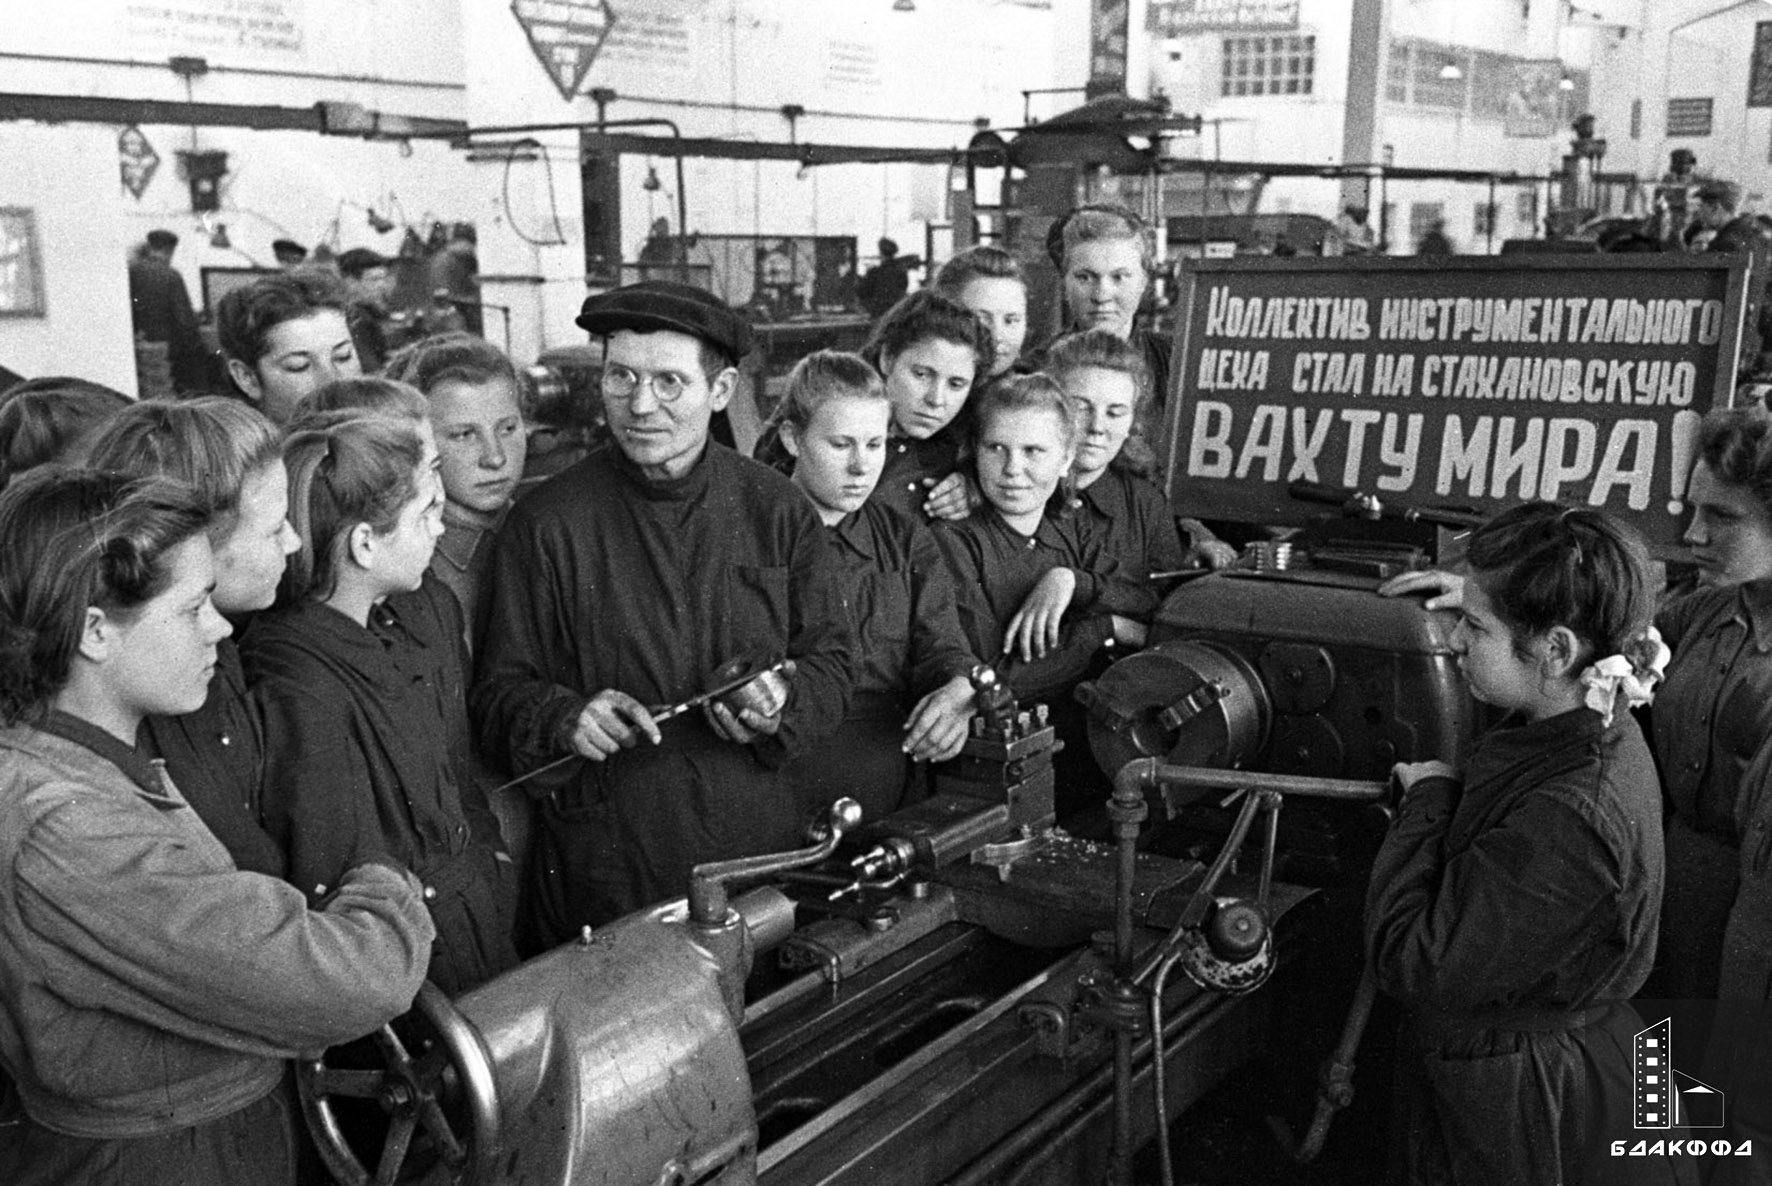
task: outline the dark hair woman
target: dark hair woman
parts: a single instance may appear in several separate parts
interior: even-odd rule
[[[930,530],[919,521],[872,499],[884,463],[891,406],[878,373],[860,356],[821,350],[799,362],[773,420],[794,462],[792,479],[809,497],[827,529],[858,643],[857,672],[848,714],[839,730],[797,755],[788,769],[805,809],[823,808],[845,793],[860,799],[867,820],[888,814],[921,788],[920,763],[950,760],[964,743],[974,697],[966,675],[975,662],[958,621],[951,579]]]
[[[408,1008],[424,976],[433,931],[416,881],[368,849],[350,853],[335,894],[318,909],[282,881],[238,869],[160,767],[142,758],[132,744],[145,716],[190,712],[203,702],[226,622],[209,602],[214,572],[203,507],[175,485],[79,471],[48,471],[24,478],[0,498],[0,745],[0,972],[0,1064],[15,1082],[25,1115],[0,1128],[0,1180],[15,1186],[103,1182],[132,1186],[294,1183],[296,1162],[293,1108],[285,1087],[285,1060],[366,1034]]]
[[[411,597],[424,581],[441,525],[443,497],[434,456],[409,418],[364,415],[297,432],[284,445],[291,486],[291,518],[302,545],[290,559],[277,607],[256,619],[241,645],[246,668],[265,707],[267,744],[266,824],[288,849],[290,880],[316,901],[331,891],[350,851],[369,845],[383,849],[423,879],[438,933],[429,977],[451,995],[479,985],[517,962],[512,937],[515,876],[497,824],[472,778],[463,685],[465,650],[455,599]]]
[[[240,392],[276,424],[286,424],[303,395],[335,379],[362,375],[347,316],[348,296],[338,276],[318,267],[302,267],[264,277],[224,295],[216,313],[216,328],[231,379]]]
[[[1660,791],[1651,755],[1629,708],[1648,699],[1668,652],[1649,628],[1653,605],[1647,549],[1631,530],[1597,511],[1535,501],[1500,512],[1470,536],[1460,622],[1449,642],[1473,696],[1506,714],[1477,741],[1461,773],[1440,761],[1401,763],[1392,777],[1403,793],[1396,820],[1375,861],[1367,896],[1367,945],[1378,987],[1407,1010],[1398,1050],[1398,1178],[1413,1181],[1672,1183],[1689,1179],[1679,1158],[1619,1159],[1606,1151],[1636,1123],[1667,1124],[1668,1078],[1636,1112],[1633,1049],[1645,1021],[1628,1005],[1652,967],[1663,876]]]
[[[288,486],[277,431],[261,414],[240,401],[219,396],[183,401],[143,401],[120,412],[94,440],[90,462],[94,468],[135,477],[166,477],[185,485],[205,510],[217,577],[212,599],[218,610],[236,621],[268,607],[274,599],[286,557],[298,544],[288,520]],[[144,723],[139,741],[147,756],[162,759],[194,809],[242,868],[281,877],[285,870],[284,855],[260,824],[265,747],[261,711],[246,682],[237,647],[230,638],[221,640],[208,696],[199,710],[178,716],[152,715]]]
[[[990,334],[968,308],[939,293],[922,289],[902,299],[877,323],[860,354],[882,374],[892,411],[885,467],[874,497],[910,516],[947,519],[964,518],[977,503],[976,490],[962,473],[968,445],[967,401],[988,371],[993,355]],[[787,474],[793,463],[775,433],[764,434],[753,455]]]
[[[1083,513],[1093,518],[1128,571],[1142,579],[1197,563],[1220,569],[1236,559],[1237,551],[1219,540],[1199,519],[1183,518],[1178,522],[1190,540],[1184,548],[1173,508],[1161,490],[1149,480],[1153,461],[1144,431],[1151,403],[1150,374],[1146,358],[1130,343],[1105,330],[1090,330],[1062,337],[1047,350],[1046,368],[1070,398],[1079,417],[1081,434],[1072,475]]]

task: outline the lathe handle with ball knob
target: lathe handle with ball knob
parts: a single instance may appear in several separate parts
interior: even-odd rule
[[[818,863],[834,853],[844,834],[860,824],[863,810],[855,800],[845,797],[835,801],[811,831],[817,842],[809,847],[783,853],[766,854],[698,865],[693,868],[688,898],[691,920],[706,926],[718,926],[725,920],[729,909],[729,888],[736,882],[770,876]]]

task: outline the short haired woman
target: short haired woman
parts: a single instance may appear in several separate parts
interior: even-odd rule
[[[272,605],[287,557],[299,545],[288,519],[288,485],[278,434],[270,422],[248,405],[221,396],[184,401],[143,401],[118,414],[93,444],[92,467],[132,477],[166,477],[182,484],[205,510],[217,577],[212,599],[220,613],[237,622]],[[261,825],[265,746],[261,709],[248,687],[237,647],[231,637],[220,640],[208,695],[199,709],[179,716],[149,715],[138,739],[148,757],[163,759],[197,814],[228,849],[238,867],[281,877],[285,871],[284,854]]]
[[[303,267],[263,277],[226,294],[219,303],[215,325],[229,374],[238,390],[276,424],[286,424],[303,395],[335,379],[362,375],[347,316],[348,296],[338,277],[321,268]]]
[[[0,1065],[15,1082],[24,1114],[0,1128],[0,1180],[13,1186],[294,1184],[296,1173],[295,1119],[284,1061],[366,1034],[408,1008],[424,977],[433,932],[416,880],[370,849],[350,852],[334,893],[312,906],[284,881],[239,870],[160,766],[141,757],[132,744],[145,716],[191,712],[203,702],[226,622],[209,602],[214,570],[203,507],[171,483],[73,470],[27,476],[0,498],[0,735],[0,1003]]]
[[[512,936],[515,877],[498,825],[469,774],[461,622],[453,598],[393,597],[417,591],[424,579],[441,526],[442,493],[434,459],[413,422],[393,417],[363,416],[296,433],[284,445],[300,549],[291,557],[276,608],[256,619],[242,644],[243,659],[265,707],[268,744],[266,823],[289,851],[289,879],[316,901],[331,891],[352,850],[370,845],[385,850],[423,879],[438,933],[429,977],[451,995],[484,983],[516,962]]]

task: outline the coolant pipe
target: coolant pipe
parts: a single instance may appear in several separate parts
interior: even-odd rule
[[[1161,1056],[1152,1059],[1152,1079],[1155,1132],[1159,1155],[1160,1186],[1174,1186],[1174,1175],[1167,1109],[1167,1085],[1166,1060]],[[1163,997],[1166,990],[1168,977],[1181,956],[1181,952],[1176,952],[1163,961],[1157,969],[1151,990],[1149,1003],[1151,1030],[1152,1034],[1164,1034],[1165,1026]]]
[[[1108,809],[1116,840],[1116,867],[1114,929],[1115,974],[1123,976],[1130,972],[1133,956],[1134,921],[1132,917],[1138,836],[1148,813],[1144,792],[1147,782],[1128,778],[1127,772],[1140,765],[1156,766],[1155,759],[1139,759],[1127,764],[1116,778]]]
[[[1114,926],[1114,979],[1111,990],[1119,1006],[1136,1001],[1136,986],[1127,978],[1132,968],[1134,935],[1133,905],[1138,835],[1148,814],[1142,784],[1134,785],[1117,778],[1107,810],[1116,839],[1116,869]],[[1132,1090],[1134,1033],[1124,1016],[1114,1030],[1113,1096],[1114,1100],[1113,1148],[1109,1180],[1115,1186],[1130,1186],[1132,1154]]]
[[[1115,794],[1119,795],[1122,784],[1128,782],[1139,791],[1172,785],[1223,791],[1272,791],[1285,795],[1356,802],[1380,802],[1388,796],[1389,788],[1387,782],[1246,771],[1161,763],[1157,758],[1140,758],[1127,763],[1115,777]]]
[[[1115,777],[1112,803],[1121,804],[1135,796],[1142,800],[1146,790],[1174,785],[1247,793],[1231,832],[1182,916],[1167,937],[1152,948],[1131,974],[1133,983],[1144,983],[1180,943],[1186,931],[1204,922],[1203,908],[1196,917],[1196,907],[1210,906],[1210,895],[1244,842],[1264,792],[1355,802],[1379,802],[1389,794],[1388,784],[1381,782],[1253,772],[1168,764],[1149,757],[1127,762]],[[1118,962],[1121,918],[1118,899],[1116,905],[1116,957]],[[1126,896],[1125,923],[1130,926],[1130,879],[1123,890]],[[1277,840],[1277,831],[1270,827],[1269,836]],[[1131,940],[1129,929],[1124,937],[1129,948]]]

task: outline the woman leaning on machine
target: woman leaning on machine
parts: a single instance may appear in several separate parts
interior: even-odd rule
[[[1666,599],[1655,620],[1672,652],[1665,682],[1652,710],[1653,745],[1664,791],[1667,877],[1655,969],[1643,995],[1654,998],[1772,1000],[1772,775],[1772,550],[1772,419],[1761,407],[1715,410],[1702,421],[1687,497],[1694,515],[1683,538],[1699,574],[1697,587]],[[1425,571],[1393,579],[1379,591],[1390,595],[1429,591],[1428,609],[1459,607],[1463,582],[1455,575]]]
[[[215,572],[202,508],[174,484],[55,469],[26,477],[0,496],[0,762],[0,1064],[15,1082],[25,1116],[0,1128],[0,1180],[12,1185],[289,1183],[295,1178],[295,1136],[283,1060],[367,1033],[408,1007],[424,975],[433,930],[414,879],[373,852],[356,852],[335,896],[313,911],[295,888],[272,877],[240,871],[163,772],[131,748],[146,715],[187,713],[202,705],[226,623],[209,601]]]

